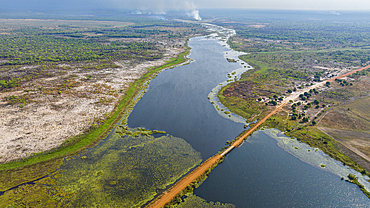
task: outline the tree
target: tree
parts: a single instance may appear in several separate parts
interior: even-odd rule
[[[275,100],[271,100],[273,101],[268,102],[275,106],[277,105],[277,102]]]
[[[310,120],[306,117],[305,117],[303,118],[302,119],[303,122],[308,122]]]
[[[316,125],[318,123],[316,121],[312,121],[312,125]]]
[[[328,87],[330,87],[331,83],[330,82],[326,82],[325,86],[326,85]]]

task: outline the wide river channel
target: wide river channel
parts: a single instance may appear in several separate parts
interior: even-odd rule
[[[293,139],[287,138],[276,130],[267,129],[255,132],[244,144],[227,155],[224,161],[211,173],[209,177],[194,193],[208,201],[216,201],[232,203],[238,207],[370,207],[370,201],[360,190],[356,185],[343,181],[340,176],[344,176],[353,171],[324,155],[321,151],[317,151]],[[144,127],[148,129],[164,130],[171,135],[185,139],[196,150],[200,152],[203,160],[217,153],[225,144],[226,140],[231,140],[244,130],[244,123],[238,123],[219,114],[208,98],[209,94],[214,88],[228,79],[227,74],[242,67],[241,63],[228,62],[224,56],[231,50],[217,39],[198,37],[189,40],[189,46],[192,48],[190,58],[194,60],[189,64],[166,70],[161,73],[151,81],[146,93],[136,105],[128,119],[128,126],[133,127]],[[319,166],[324,163],[326,167]]]

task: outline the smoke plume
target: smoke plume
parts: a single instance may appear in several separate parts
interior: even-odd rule
[[[199,21],[202,20],[199,14],[199,10],[193,9],[195,10],[191,10],[193,11],[187,13],[188,16],[194,18],[194,19]]]
[[[200,20],[199,13],[195,4],[192,1],[194,0],[65,0],[61,1],[55,0],[0,0],[0,8],[7,8],[28,10],[37,11],[89,11],[109,9],[120,10],[128,10],[139,11],[136,13],[149,14],[163,14],[168,11],[173,10],[182,11],[186,11],[189,16],[193,17],[198,20]]]

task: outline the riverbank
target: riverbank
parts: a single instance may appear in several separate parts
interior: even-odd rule
[[[187,193],[182,191],[204,174],[206,170],[208,170],[218,161],[236,147],[240,146],[254,131],[261,127],[266,126],[279,129],[282,126],[276,125],[272,125],[271,120],[275,121],[276,118],[279,118],[279,115],[275,116],[282,108],[292,100],[298,100],[300,93],[308,92],[313,88],[312,86],[301,90],[293,94],[286,98],[281,103],[265,116],[256,123],[252,124],[251,128],[244,132],[230,143],[230,147],[225,150],[221,155],[217,154],[209,159],[203,163],[196,169],[186,176],[180,181],[169,189],[169,190],[159,197],[151,204],[147,207],[158,207],[169,206],[173,203],[175,203],[180,200],[180,196]],[[361,184],[357,182],[357,184],[366,196],[370,196],[368,191]],[[325,81],[316,85],[315,87],[322,86],[326,83]],[[330,156],[333,157],[333,155],[325,149],[323,151]],[[369,68],[369,67],[362,68],[362,70]],[[269,120],[269,122],[265,122]],[[170,204],[169,202],[172,200]],[[313,134],[310,135],[313,136]]]
[[[124,96],[115,107],[114,109],[107,118],[104,123],[99,126],[95,126],[91,128],[83,134],[68,140],[61,145],[57,148],[45,153],[37,154],[29,158],[13,162],[0,165],[0,170],[6,170],[18,168],[34,164],[64,157],[71,154],[75,154],[85,149],[94,145],[102,139],[114,128],[116,124],[122,117],[125,113],[125,109],[129,106],[133,105],[132,101],[133,102],[140,92],[145,88],[144,84],[156,76],[160,72],[165,69],[173,67],[187,61],[186,57],[190,52],[190,48],[187,48],[187,50],[179,55],[175,60],[160,67],[152,69],[147,73],[130,85]]]
[[[253,112],[254,118],[258,120],[270,112],[274,107],[273,101],[276,100],[277,104],[282,101],[272,98],[272,95],[282,98],[286,101],[290,101],[290,105],[283,108],[281,113],[275,115],[264,124],[268,127],[276,128],[286,133],[287,136],[293,137],[312,146],[321,148],[325,153],[360,172],[364,172],[365,168],[360,165],[355,161],[342,153],[343,146],[319,130],[315,125],[320,122],[327,112],[333,107],[333,103],[328,101],[324,102],[326,93],[334,89],[327,87],[327,82],[333,82],[332,86],[335,87],[335,80],[342,78],[363,70],[368,70],[369,66],[358,69],[352,71],[324,81],[323,82],[301,86],[293,92],[293,88],[289,93],[279,86],[276,90],[268,89],[268,94],[265,90],[261,90],[261,86],[268,85],[273,85],[267,80],[262,77],[269,73],[268,66],[259,66],[254,63],[251,64],[258,67],[245,73],[240,80],[223,88],[218,92],[218,96],[221,102],[233,112],[242,116],[246,119],[250,119],[250,117],[245,117],[251,114],[245,112]],[[234,88],[245,83],[251,83],[249,87],[249,94],[242,98],[238,97],[238,90],[232,94],[225,95],[225,90]],[[310,99],[302,100],[302,95],[308,94]],[[321,105],[314,108],[314,102],[320,102]],[[307,122],[299,119],[307,118]],[[258,96],[250,92],[257,92]],[[334,106],[340,105],[337,102]],[[280,80],[275,80],[272,82],[277,82]],[[292,118],[297,114],[297,118]],[[253,83],[249,81],[253,79]],[[266,87],[271,88],[271,86]]]
[[[257,124],[251,124],[251,129],[246,131],[248,133],[262,127],[276,128],[283,132],[289,137],[294,138],[311,146],[320,149],[326,154],[345,165],[346,165],[363,174],[370,176],[369,172],[361,165],[353,159],[344,154],[342,150],[346,147],[339,143],[331,137],[323,132],[315,126],[324,117],[323,112],[327,111],[325,105],[316,107],[319,111],[314,112],[310,111],[311,103],[302,101],[302,96],[314,92],[314,94],[322,93],[329,90],[330,83],[342,78],[346,77],[361,71],[369,69],[369,66],[358,69],[318,83],[308,85],[287,93],[283,91],[274,91],[269,95],[259,95],[262,97],[245,96],[248,98],[239,98],[233,94],[226,94],[224,90],[231,89],[237,89],[239,84],[243,84],[249,81],[246,74],[256,77],[256,72],[260,74],[257,77],[259,78],[269,71],[253,63],[257,68],[244,74],[244,79],[239,80],[224,87],[218,92],[218,96],[221,102],[233,112],[242,116],[246,119],[250,119],[249,115],[251,111],[255,114],[253,118],[257,120]],[[305,105],[304,113],[300,114],[303,118],[307,118],[307,120],[300,121],[292,117],[296,112],[297,103],[303,103],[302,106]],[[266,84],[258,81],[262,79],[255,79],[250,85],[249,93],[257,91],[259,86]],[[359,185],[360,189],[364,192],[366,196],[369,196],[369,192]],[[280,93],[281,99],[278,100],[276,94]],[[275,93],[276,99],[271,97]],[[239,140],[233,140],[234,144]],[[293,107],[287,105],[289,102]],[[244,135],[238,138],[245,138]],[[304,117],[306,113],[309,117]],[[281,113],[277,113],[279,108],[280,112]],[[312,96],[314,100],[316,96]]]

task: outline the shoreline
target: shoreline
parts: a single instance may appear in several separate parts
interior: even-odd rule
[[[97,128],[71,138],[67,140],[58,147],[47,152],[36,154],[26,159],[24,158],[6,163],[0,165],[0,171],[14,169],[39,163],[59,159],[68,155],[77,154],[85,149],[93,146],[106,137],[109,133],[115,127],[118,122],[123,121],[125,115],[128,111],[128,109],[133,102],[138,101],[138,96],[145,91],[145,84],[152,79],[163,70],[185,63],[189,60],[187,56],[190,54],[190,47],[187,47],[187,49],[177,57],[174,61],[153,69],[134,82],[130,84],[130,86],[125,93],[124,97],[116,103],[114,110],[110,114],[106,121]]]
[[[271,111],[271,109],[265,112],[261,112],[257,117],[256,123],[249,123],[250,128],[244,131],[236,138],[230,142],[230,146],[224,147],[225,151],[230,152],[233,148],[237,147],[243,143],[243,140],[239,139],[241,138],[248,139],[245,135],[251,132],[251,135],[256,129],[265,128],[261,125],[267,121],[265,127],[270,128],[282,131],[286,137],[292,138],[294,136],[290,136],[284,133],[284,130],[279,128],[281,126],[275,125],[271,125],[271,123],[268,123],[269,118],[272,119],[280,116],[275,114],[280,110],[291,100],[296,101],[300,93],[308,92],[311,89],[324,86],[326,82],[333,82],[337,79],[343,78],[353,74],[359,71],[365,70],[370,68],[370,64],[369,66],[362,67],[351,71],[340,74],[335,77],[324,80],[316,84],[302,89],[292,93],[282,101]],[[305,144],[312,148],[317,148],[332,159],[340,163],[345,164],[341,158],[334,154],[334,155],[327,152],[319,147],[313,145],[308,142],[302,141],[298,139],[297,141],[301,143]],[[366,196],[370,198],[369,191],[367,190],[369,186],[368,185],[366,190],[361,183],[354,183],[352,179],[346,180],[359,186],[361,190]],[[355,167],[346,165],[347,168],[352,170],[358,174],[361,174],[361,170],[356,165]],[[219,95],[223,88],[227,88],[231,84],[236,82],[229,82],[218,91],[215,94]],[[369,180],[365,179],[366,175],[360,179],[365,183]],[[335,141],[331,136],[317,128],[320,131]],[[246,63],[250,66],[254,66],[252,69],[259,67],[252,64]],[[227,108],[225,104],[222,103],[229,111],[236,114],[236,115],[241,116]],[[352,159],[345,155],[347,157],[351,160],[357,162]],[[309,125],[306,123],[305,127]],[[357,154],[360,158],[362,156]],[[262,113],[268,114],[267,116]],[[295,156],[292,152],[291,154]],[[357,176],[356,180],[359,178]],[[350,148],[346,147],[347,148],[350,150]]]

